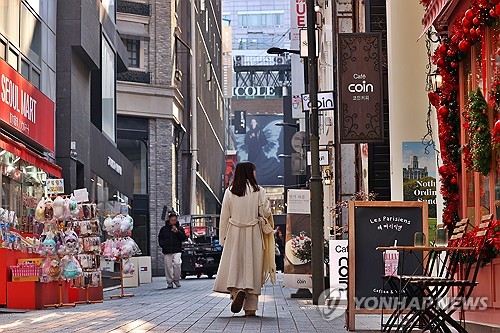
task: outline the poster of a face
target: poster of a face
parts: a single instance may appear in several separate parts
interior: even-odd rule
[[[246,134],[234,134],[237,153],[238,161],[250,161],[256,165],[258,182],[262,185],[283,185],[284,166],[283,160],[278,157],[283,151],[283,127],[275,125],[283,120],[282,116],[268,115],[246,115]]]
[[[403,142],[402,146],[403,166],[403,192],[405,201],[417,201],[421,202],[426,201],[429,206],[429,218],[434,220],[437,216],[436,207],[436,155],[433,147],[429,147],[426,152],[423,142]],[[430,219],[429,224],[431,225],[433,221]]]

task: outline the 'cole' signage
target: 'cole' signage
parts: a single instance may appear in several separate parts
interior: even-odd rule
[[[276,96],[276,88],[271,86],[261,86],[259,87],[234,87],[233,90],[233,96],[240,97],[269,97]]]
[[[54,103],[9,65],[4,60],[0,59],[0,120],[6,124],[8,129],[14,129],[45,148],[50,151],[54,152]]]
[[[376,33],[352,33],[348,34],[339,34],[339,67],[340,71],[339,86],[340,108],[340,137],[341,143],[356,143],[379,142],[384,141],[383,130],[383,87],[382,82],[381,35]]]

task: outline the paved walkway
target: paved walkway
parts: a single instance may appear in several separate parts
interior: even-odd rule
[[[23,313],[0,314],[0,332],[77,332],[187,332],[191,333],[208,332],[267,332],[271,333],[278,332],[345,332],[343,311],[339,311],[335,319],[325,320],[316,306],[312,306],[311,301],[290,299],[290,289],[281,287],[281,277],[276,285],[266,285],[260,298],[258,318],[246,318],[241,314],[235,315],[230,312],[230,301],[228,296],[212,292],[213,280],[205,278],[190,278],[183,280],[181,289],[165,289],[165,279],[156,278],[153,284],[146,284],[128,291],[134,293],[136,297],[114,300],[106,300],[103,304],[79,305],[74,308],[52,309]],[[107,299],[117,291],[106,292]]]

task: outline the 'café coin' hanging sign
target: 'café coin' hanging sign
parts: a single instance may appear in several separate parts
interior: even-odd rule
[[[356,143],[379,142],[384,141],[383,130],[383,95],[382,74],[383,66],[381,56],[381,35],[374,33],[363,33],[339,34],[339,92],[340,102],[339,106],[340,130],[340,137],[341,143]]]

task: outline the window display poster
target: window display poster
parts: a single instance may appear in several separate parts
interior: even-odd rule
[[[51,195],[64,193],[64,179],[47,179],[46,182],[46,189],[47,195]]]
[[[403,201],[409,201],[428,202],[429,234],[436,228],[437,218],[436,193],[437,189],[436,178],[436,172],[437,166],[435,150],[433,146],[426,147],[421,141],[417,142],[402,142],[403,174]],[[429,240],[434,240],[433,235],[427,235]]]

